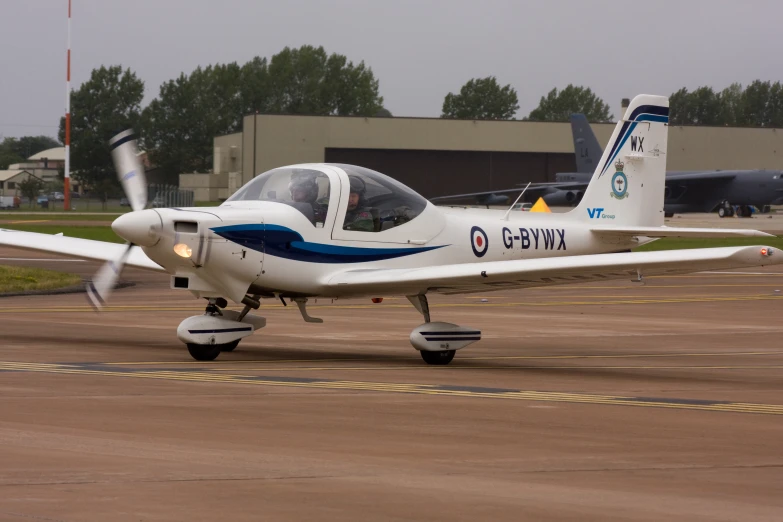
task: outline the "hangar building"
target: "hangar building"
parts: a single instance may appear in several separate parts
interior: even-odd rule
[[[570,122],[482,121],[429,118],[384,117],[380,118],[282,115],[250,115],[244,117],[242,132],[214,138],[214,169],[209,173],[180,175],[180,188],[194,190],[196,201],[222,201],[258,173],[284,165],[311,162],[333,162],[357,164],[392,176],[426,197],[515,187],[521,183],[554,181],[555,173],[575,171],[575,158]],[[783,169],[783,129],[674,126],[669,129],[668,170],[745,169]],[[614,128],[613,124],[591,124],[600,144],[604,147]]]

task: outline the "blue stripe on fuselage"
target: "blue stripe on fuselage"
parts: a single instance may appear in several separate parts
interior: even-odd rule
[[[430,247],[374,248],[332,245],[304,241],[303,237],[297,232],[284,226],[269,224],[246,224],[218,227],[211,229],[218,235],[230,241],[265,254],[292,260],[315,263],[356,263],[386,260],[424,252],[440,248],[446,245]]]

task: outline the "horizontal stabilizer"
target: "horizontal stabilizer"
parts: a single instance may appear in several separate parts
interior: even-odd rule
[[[715,238],[738,237],[774,237],[774,235],[757,230],[747,229],[692,228],[674,227],[625,227],[597,226],[590,229],[594,233],[605,235],[642,236],[654,238],[668,238],[672,237],[687,238]]]

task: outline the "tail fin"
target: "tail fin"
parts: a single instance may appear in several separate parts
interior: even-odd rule
[[[569,213],[578,220],[599,224],[617,226],[662,226],[664,221],[663,203],[664,199],[669,106],[668,98],[650,95],[638,95],[631,102],[625,114],[625,118],[619,121],[596,167],[592,178],[579,205]]]
[[[596,165],[602,154],[602,150],[584,114],[572,114],[570,119],[574,144],[574,148],[576,155],[576,164],[578,173],[587,173],[591,174],[595,171]]]

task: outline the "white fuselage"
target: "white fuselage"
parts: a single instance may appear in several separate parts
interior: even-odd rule
[[[622,251],[641,244],[633,239],[599,237],[590,231],[588,226],[568,214],[512,212],[504,219],[505,211],[478,209],[457,209],[428,206],[415,220],[393,229],[378,233],[345,231],[334,215],[321,228],[315,228],[297,211],[285,204],[255,201],[230,204],[214,208],[158,209],[164,232],[156,245],[144,248],[145,253],[174,276],[189,279],[188,290],[200,297],[227,297],[239,303],[246,294],[294,296],[338,297],[355,296],[354,292],[333,287],[325,291],[325,285],[333,275],[348,270],[368,270],[388,268],[419,268],[451,264],[571,256]],[[188,243],[193,253],[191,259],[182,259],[172,249],[178,243]],[[184,227],[181,223],[196,223],[198,227]]]

